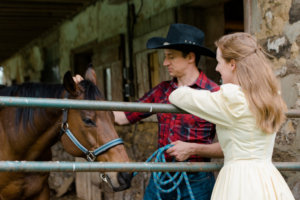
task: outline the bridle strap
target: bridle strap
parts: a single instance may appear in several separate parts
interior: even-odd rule
[[[77,140],[68,127],[67,119],[68,113],[67,114],[68,110],[67,109],[63,109],[63,118],[61,128],[60,136],[62,136],[65,132],[67,135],[71,140],[81,151],[87,155],[87,159],[89,162],[93,162],[96,159],[97,155],[101,154],[113,147],[118,145],[120,144],[124,144],[123,140],[120,138],[115,139],[110,141],[99,147],[93,151],[90,151],[88,150]],[[69,93],[67,92],[66,91],[64,99],[68,99],[68,97]]]
[[[103,153],[111,148],[120,144],[124,144],[123,140],[120,138],[115,139],[110,141],[99,147],[93,151],[90,151],[85,148],[75,137],[67,127],[65,130],[65,132],[72,141],[81,151],[87,155],[87,160],[91,162],[94,161],[97,156]]]
[[[68,110],[67,109],[63,109],[63,117],[62,124],[68,123],[67,122],[67,114]],[[64,98],[64,99],[68,99],[69,93],[66,91]]]

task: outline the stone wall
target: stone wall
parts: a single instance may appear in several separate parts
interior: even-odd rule
[[[251,32],[256,36],[259,42],[269,54],[273,55],[274,59],[271,60],[275,69],[275,73],[281,83],[283,97],[289,109],[300,109],[300,56],[299,52],[300,42],[300,15],[299,11],[300,5],[300,0],[255,0],[252,2],[254,13],[252,17],[252,28]],[[273,157],[274,162],[300,162],[300,119],[287,119],[277,134],[275,147]],[[283,177],[285,178],[296,199],[300,199],[300,172],[282,172]]]

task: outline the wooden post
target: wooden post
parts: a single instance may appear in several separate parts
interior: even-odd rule
[[[252,18],[252,11],[251,0],[243,0],[244,10],[244,31],[251,34],[251,30]]]

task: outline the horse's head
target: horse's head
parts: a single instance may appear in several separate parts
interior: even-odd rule
[[[105,144],[119,137],[114,127],[114,116],[112,111],[76,110],[69,109],[67,115],[67,121],[69,130],[75,137],[87,150],[92,151]],[[96,85],[96,74],[93,68],[89,67],[85,74],[85,79],[79,83],[75,83],[69,71],[64,75],[64,86],[69,95],[68,99],[85,100],[95,100],[100,101],[104,99]],[[95,157],[95,161],[102,162],[129,162],[129,159],[123,144],[119,144],[96,156]],[[127,189],[131,186],[132,173],[120,172],[109,172],[105,174],[108,182],[114,191],[121,191]],[[79,149],[68,136],[67,134],[63,134],[61,138],[62,143],[66,151],[70,154],[77,157],[86,157],[82,150]]]

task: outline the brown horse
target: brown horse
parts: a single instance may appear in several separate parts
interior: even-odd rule
[[[67,134],[63,134],[60,138],[61,124],[63,120],[63,111],[58,109],[9,108],[0,108],[0,161],[24,160],[29,161],[51,161],[52,157],[50,148],[60,139],[66,151],[70,154],[77,157],[87,157],[71,140]],[[102,100],[104,99],[96,85],[96,74],[92,67],[87,69],[85,76],[86,79],[77,84],[74,82],[70,72],[66,73],[63,80],[64,84],[56,84],[56,85],[32,83],[25,83],[19,86],[7,87],[0,90],[0,96],[8,96],[50,98],[64,98],[68,92],[68,99],[85,100]],[[68,110],[67,117],[67,122],[70,130],[78,141],[88,150],[94,150],[106,143],[119,138],[114,128],[114,116],[112,112],[104,111],[78,110]],[[49,190],[48,181],[49,173],[26,173],[0,172],[0,200],[45,200],[49,199]],[[123,145],[118,144],[101,154],[96,156],[95,161],[108,162],[126,162],[130,161]],[[111,187],[116,191],[123,191],[131,186],[132,173],[120,172],[121,173],[111,172],[105,175]]]

